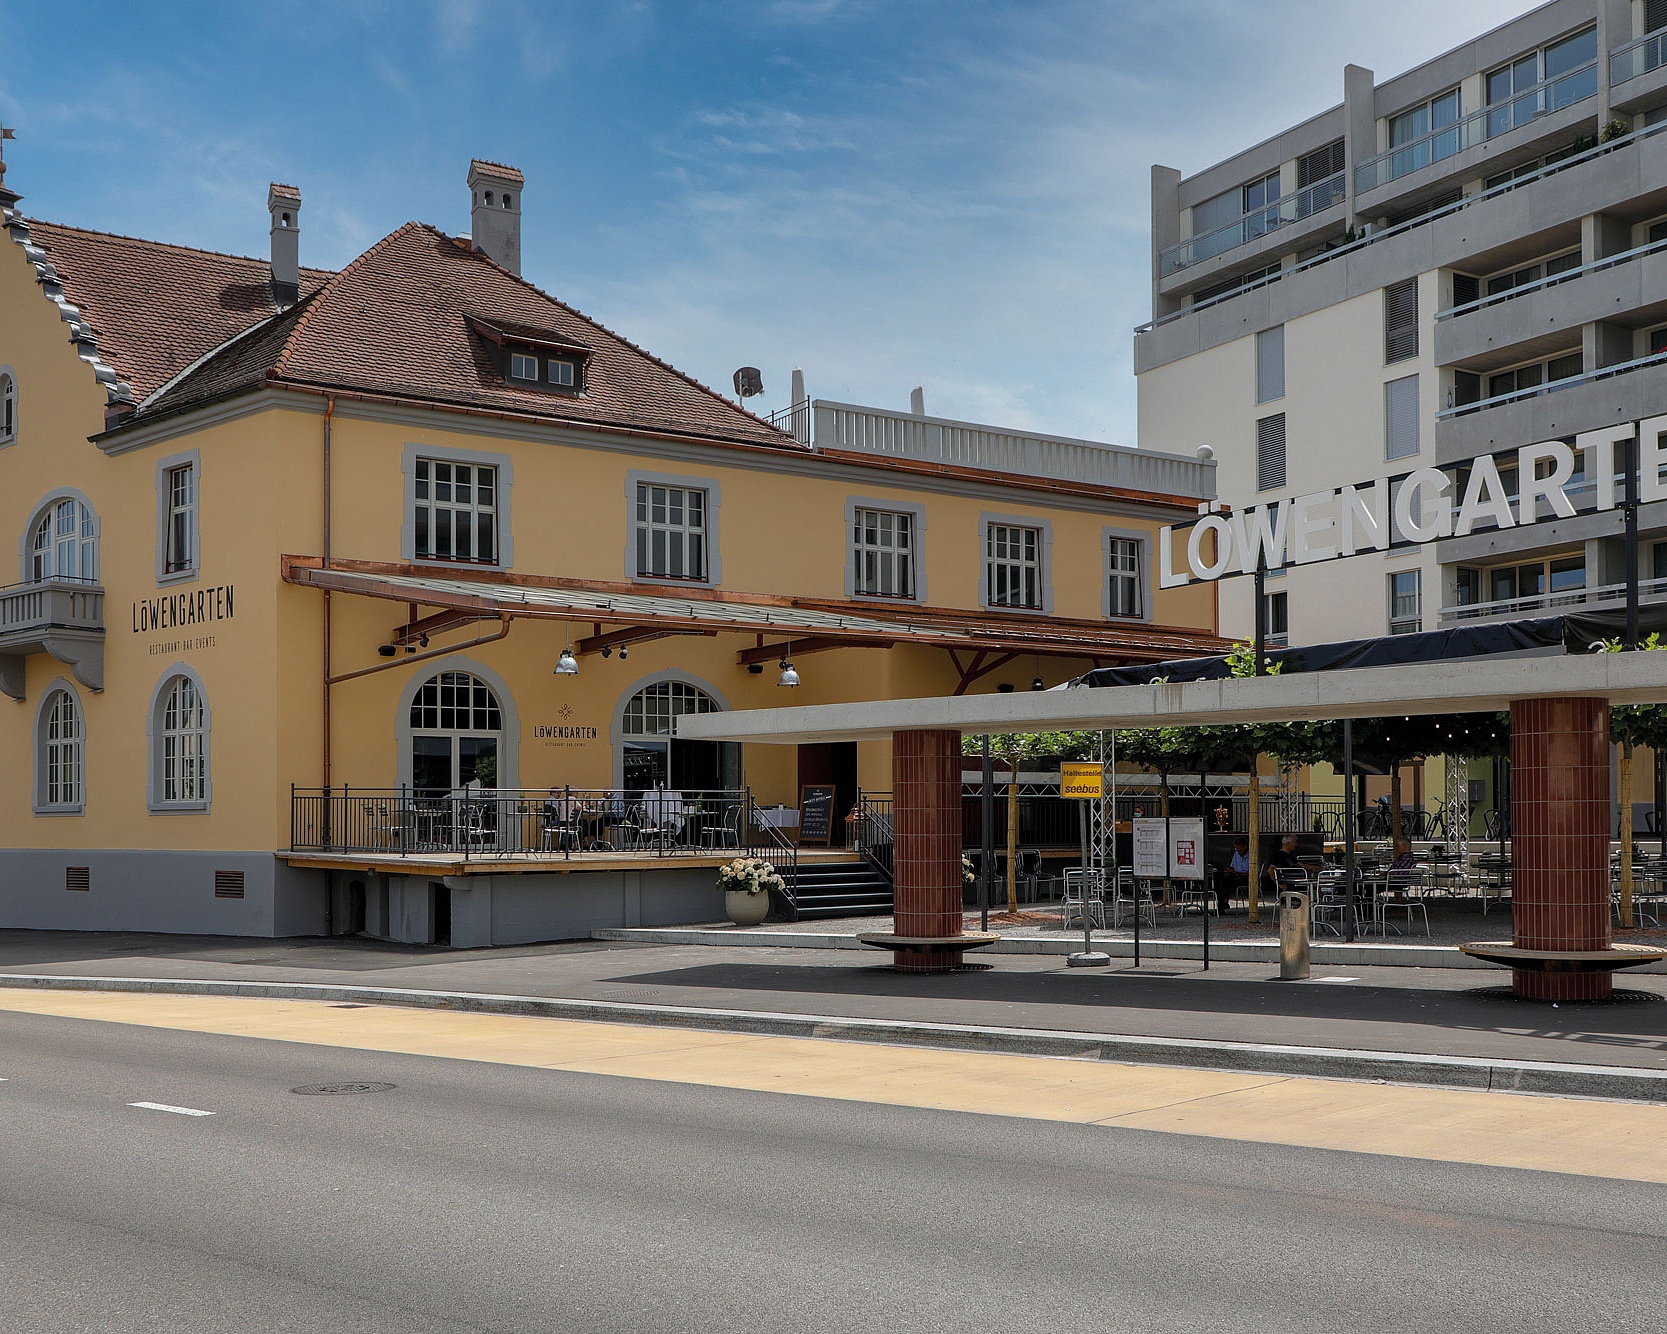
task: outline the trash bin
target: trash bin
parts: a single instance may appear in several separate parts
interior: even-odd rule
[[[1308,893],[1286,889],[1279,894],[1280,980],[1306,980],[1310,973],[1310,909]]]

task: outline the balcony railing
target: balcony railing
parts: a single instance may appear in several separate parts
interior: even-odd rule
[[[1343,202],[1346,192],[1345,173],[1339,172],[1316,183],[1299,192],[1247,213],[1229,223],[1192,237],[1166,249],[1160,254],[1159,274],[1165,276],[1257,239],[1287,224],[1308,218]]]
[[[1610,82],[1614,85],[1657,69],[1667,63],[1667,29],[1647,35],[1612,52],[1610,56]]]
[[[1549,276],[1437,312],[1435,319],[1440,322],[1494,306],[1510,300],[1631,262],[1646,256],[1667,251],[1667,238]]]
[[[103,589],[96,581],[62,578],[0,587],[0,649],[53,629],[103,630]]]
[[[818,400],[814,401],[815,448],[847,450],[931,463],[1068,482],[1210,499],[1215,495],[1215,464],[1192,459],[1064,437],[1008,431],[990,426]]]
[[[1591,61],[1552,80],[1545,81],[1504,102],[1491,105],[1409,142],[1395,147],[1360,164],[1356,169],[1356,192],[1362,194],[1530,123],[1538,117],[1564,109],[1597,95],[1597,61]]]
[[[657,858],[686,854],[752,853],[774,847],[748,789],[633,792],[601,789],[505,790],[350,789],[345,785],[339,789],[292,788],[290,848],[292,852],[398,856],[437,855],[467,859],[501,857],[570,858],[587,853],[624,853]]]
[[[1498,617],[1555,613],[1575,608],[1613,607],[1624,603],[1627,586],[1622,582],[1579,589],[1565,589],[1518,597],[1442,607],[1438,614],[1443,622],[1492,619]],[[1667,578],[1639,579],[1640,599],[1655,601],[1667,596]]]
[[[1507,393],[1444,409],[1437,413],[1437,420],[1446,420],[1482,411],[1494,407],[1525,400],[1622,375],[1641,369],[1667,363],[1667,351],[1650,354],[1644,357],[1603,367],[1580,375],[1567,377],[1536,386]]]

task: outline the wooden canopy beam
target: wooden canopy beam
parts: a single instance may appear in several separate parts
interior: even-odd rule
[[[786,656],[797,657],[839,648],[890,648],[895,641],[873,638],[847,638],[819,636],[808,636],[744,649],[737,651],[737,662],[741,665],[766,662]]]

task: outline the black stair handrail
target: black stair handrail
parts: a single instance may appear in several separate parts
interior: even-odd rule
[[[784,914],[789,921],[797,921],[799,916],[797,896],[798,846],[796,841],[788,837],[784,830],[773,825],[757,825],[756,820],[757,807],[752,804],[749,789],[748,820],[755,832],[763,834],[764,852],[769,853],[769,860],[781,877],[784,887],[781,893]]]
[[[864,860],[882,875],[888,886],[894,885],[894,845],[893,798],[891,793],[867,793],[859,790],[852,825],[854,846]]]

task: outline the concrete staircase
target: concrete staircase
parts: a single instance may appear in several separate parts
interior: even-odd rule
[[[784,906],[789,920],[890,915],[894,909],[892,884],[874,867],[862,859],[854,857],[850,861],[800,863],[792,873],[791,898]]]

